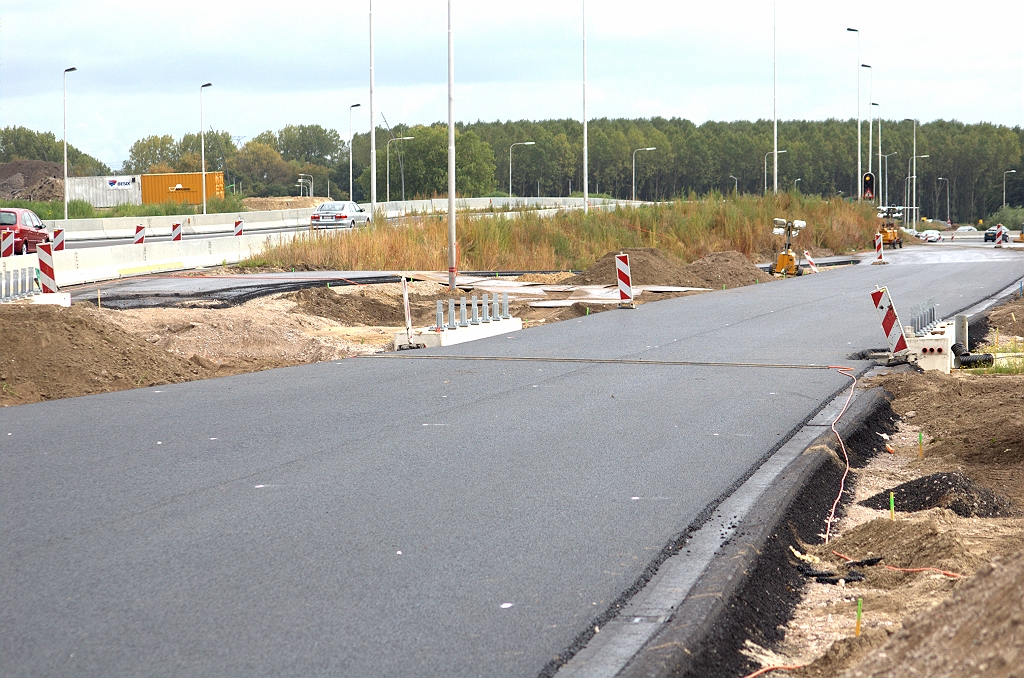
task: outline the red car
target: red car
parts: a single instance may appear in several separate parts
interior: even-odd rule
[[[36,251],[36,245],[50,241],[50,237],[42,221],[33,211],[21,208],[1,208],[0,213],[0,230],[14,232],[14,254],[25,254]]]

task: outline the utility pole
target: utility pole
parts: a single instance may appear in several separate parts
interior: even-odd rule
[[[448,0],[448,237],[449,291],[454,294],[456,290],[457,264],[456,247],[456,157],[454,107],[454,43],[452,21],[452,1]]]
[[[583,186],[584,210],[585,216],[589,211],[589,188],[588,165],[588,124],[587,120],[586,73],[586,32],[585,9],[585,0],[582,0],[582,18],[583,40]]]
[[[856,183],[857,199],[859,203],[862,199],[862,188],[861,184],[862,178],[862,140],[861,133],[862,135],[860,112],[860,41],[859,30],[854,28],[848,28],[847,32],[853,32],[857,34],[857,61],[858,65],[857,72],[857,176]]]
[[[374,59],[372,13],[372,0],[369,0],[369,64],[370,86],[369,98],[370,136],[370,165],[371,169],[370,186],[371,219],[375,218],[377,205],[377,159],[375,125],[374,72]]]
[[[777,105],[777,18],[776,7],[777,3],[773,2],[773,103],[774,152],[773,166],[774,194],[778,194],[778,128]]]

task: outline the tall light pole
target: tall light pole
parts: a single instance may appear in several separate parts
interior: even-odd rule
[[[68,74],[79,70],[74,67],[65,70],[65,220],[68,221]],[[1004,198],[1006,198],[1006,190],[1004,190]]]
[[[802,178],[798,178],[794,180],[794,191],[798,190],[797,189],[797,183],[802,180]]]
[[[309,191],[308,196],[313,198],[313,179],[312,175],[299,173],[300,181],[302,181],[301,177],[307,177],[309,185],[308,187]]]
[[[947,206],[947,225],[951,225],[950,214],[950,203],[949,192],[950,186],[948,178],[939,177],[937,180],[946,182]]]
[[[778,149],[778,128],[777,105],[777,34],[776,3],[773,1],[773,119],[774,141],[773,148],[774,156],[773,163],[774,193],[778,194],[778,156],[780,152]],[[766,170],[766,159],[765,162],[765,194],[767,193]]]
[[[770,155],[775,154],[775,190],[777,193],[777,171],[778,155],[787,152],[787,150],[778,151],[776,147],[776,150],[766,153],[764,163],[764,193],[767,194],[767,157]]]
[[[448,201],[449,289],[452,294],[456,291],[457,263],[456,242],[456,157],[454,107],[454,42],[452,22],[452,1],[448,0]]]
[[[729,179],[730,178],[734,180],[734,194],[738,193],[738,178],[733,175],[729,175]]]
[[[512,150],[515,146],[520,145],[535,145],[535,142],[531,141],[525,142],[516,142],[511,145],[509,149],[509,198],[513,196],[512,189]]]
[[[1016,173],[1016,169],[1011,169],[1003,173],[1003,207],[1005,208],[1007,203],[1006,198],[1006,175],[1010,173]]]
[[[880,169],[881,167],[881,161],[884,157],[885,165],[884,176],[885,204],[887,206],[891,205],[890,204],[888,196],[888,157],[894,155],[898,155],[898,152],[890,152],[892,153],[881,155],[880,158]]]
[[[873,118],[871,104],[869,102],[869,135],[868,157],[869,161],[868,173],[871,173],[872,169],[872,152],[871,154],[873,143]],[[872,98],[873,80],[873,70],[870,65],[865,64],[861,64],[861,68],[867,68],[869,71],[869,101],[870,102]]]
[[[372,0],[369,0],[369,104],[370,134],[370,166],[371,170],[370,185],[370,203],[371,209],[370,213],[371,219],[375,217],[377,202],[377,188],[376,179],[377,175],[376,156],[377,158],[375,128],[374,67],[373,29],[372,20]]]
[[[586,31],[585,8],[585,0],[582,0],[583,71],[583,184],[584,210],[585,216],[589,211],[588,140],[588,130],[587,107],[586,84],[587,75],[586,64]]]
[[[651,151],[656,150],[656,147],[648,147],[644,148],[635,149],[632,154],[632,201],[636,202],[636,153],[643,151]]]
[[[877,116],[879,130],[878,153],[879,160],[878,171],[880,176],[882,172],[882,123],[880,113],[880,104],[871,101],[871,106],[878,107],[878,118]],[[876,176],[876,195],[879,199],[879,205],[883,204],[881,197],[881,193],[877,191],[878,182]],[[869,142],[869,157],[871,153],[871,146]]]
[[[862,200],[862,192],[860,184],[862,180],[862,148],[860,108],[860,67],[857,70],[857,181],[857,198],[858,202]],[[854,28],[847,28],[847,32],[853,32],[857,34],[857,63],[860,64],[860,39],[859,30]]]
[[[387,193],[386,191],[387,198],[387,202],[390,202],[390,143],[398,141],[411,140],[415,137],[408,136],[406,137],[402,137],[389,139],[386,144],[387,169],[386,173]],[[403,198],[404,200],[404,193]]]
[[[203,120],[203,89],[213,85],[208,82],[200,86],[200,102],[201,124],[201,157],[202,181],[203,215],[207,214],[206,174],[205,155],[205,130]]]
[[[354,140],[352,126],[352,112],[355,107],[360,107],[361,103],[358,103],[350,105],[350,124],[349,147],[349,200],[354,202],[353,185],[353,150]]]
[[[916,171],[916,160],[919,158],[927,158],[931,156],[927,154],[921,155],[915,154],[908,164],[908,175],[910,172],[910,168],[911,162],[913,167],[913,174],[910,176],[911,184],[912,215],[916,229],[916,224],[919,219],[918,214],[916,187],[916,182],[917,178]],[[915,151],[916,149],[916,140],[915,142]]]

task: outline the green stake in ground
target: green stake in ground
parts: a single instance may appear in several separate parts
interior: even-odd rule
[[[923,459],[923,431],[919,431],[919,457]]]
[[[857,598],[857,612],[856,617],[855,636],[859,637],[861,634],[862,605],[862,598]]]
[[[894,492],[889,492],[890,507],[890,511],[891,519],[895,522],[895,509]]]

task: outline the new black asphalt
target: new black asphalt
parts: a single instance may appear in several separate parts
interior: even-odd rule
[[[829,370],[731,367],[360,358],[218,379],[0,409],[0,672],[9,676],[217,675],[222,676],[533,676],[636,581],[647,561],[849,379]],[[941,316],[966,307],[1016,281],[1024,272],[1021,253],[924,247],[892,253],[890,266],[857,266],[789,280],[617,310],[432,352],[450,355],[652,359],[866,366],[849,356],[885,342],[868,294],[876,284],[889,286],[898,309],[935,297]]]

